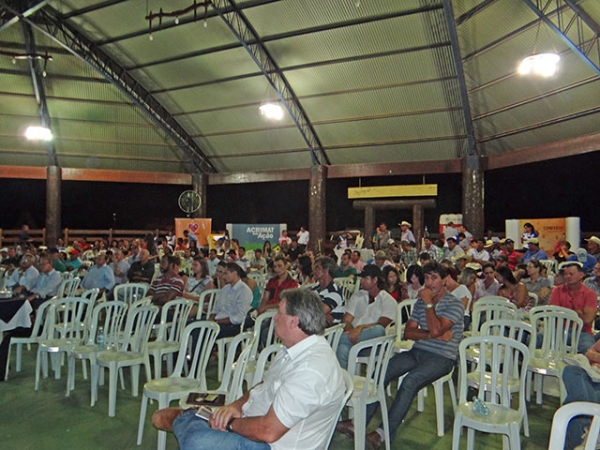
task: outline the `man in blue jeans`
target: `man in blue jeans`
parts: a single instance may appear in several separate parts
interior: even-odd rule
[[[321,301],[317,294],[309,290],[295,289],[283,291],[275,319],[275,332],[286,348],[279,352],[261,383],[255,386],[238,400],[215,411],[208,422],[196,416],[195,409],[183,410],[175,408],[168,408],[157,411],[152,418],[154,425],[161,429],[174,430],[181,450],[306,450],[326,448],[330,430],[337,419],[345,391],[343,373],[329,345],[322,335],[325,327],[325,315]]]
[[[424,265],[425,288],[420,291],[411,316],[405,327],[404,338],[415,341],[413,347],[410,351],[398,353],[390,359],[384,382],[386,387],[392,381],[405,375],[388,412],[390,431],[390,440],[393,440],[397,429],[404,419],[414,399],[420,390],[451,371],[458,355],[458,345],[462,338],[464,307],[462,301],[447,292],[443,283],[447,274],[445,268],[435,261]],[[381,424],[377,429],[367,435],[367,441],[373,448],[378,449],[384,440],[383,428]],[[367,406],[367,424],[374,416],[378,407],[377,402]],[[351,426],[338,426],[338,430],[350,434],[354,432]]]
[[[351,296],[345,308],[345,312],[342,321],[345,325],[344,333],[340,339],[336,353],[341,367],[347,370],[348,362],[348,355],[352,346],[360,342],[385,335],[385,327],[395,319],[397,304],[393,297],[384,289],[383,273],[377,265],[366,265],[360,273],[360,290]]]

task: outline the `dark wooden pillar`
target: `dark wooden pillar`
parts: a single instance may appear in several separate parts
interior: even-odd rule
[[[476,237],[483,236],[484,230],[484,173],[481,164],[481,158],[477,155],[468,155],[463,158],[462,162],[463,206],[463,223],[467,229]]]
[[[326,239],[326,191],[327,167],[322,165],[312,165],[309,183],[309,199],[308,203],[309,209],[309,215],[308,224],[310,235],[309,247],[315,252],[319,251],[319,243]]]
[[[201,199],[200,208],[192,214],[193,218],[207,218],[207,187],[208,175],[204,173],[194,173],[192,176],[193,190],[199,194]]]
[[[372,239],[374,235],[376,226],[375,223],[375,212],[373,207],[368,206],[365,208],[364,221],[365,232],[364,239],[364,246],[367,248],[372,248],[373,244]]]
[[[46,200],[46,240],[45,244],[49,247],[57,245],[58,240],[61,236],[61,182],[62,178],[61,167],[52,165],[47,167]]]
[[[413,234],[415,238],[417,245],[417,249],[419,249],[421,244],[421,239],[423,235],[424,221],[424,207],[420,204],[415,204],[412,208],[413,212],[412,227]]]

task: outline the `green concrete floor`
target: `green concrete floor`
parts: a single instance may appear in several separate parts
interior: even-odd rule
[[[69,397],[65,397],[66,377],[66,367],[63,367],[62,379],[57,380],[52,376],[42,380],[38,391],[34,391],[35,351],[28,352],[24,350],[23,371],[17,373],[12,370],[7,381],[0,384],[0,450],[30,450],[37,449],[52,450],[77,449],[96,450],[155,449],[157,433],[150,423],[150,415],[156,408],[156,403],[149,405],[143,442],[141,446],[136,445],[140,400],[131,396],[129,372],[125,372],[126,392],[119,389],[117,398],[116,417],[108,418],[108,386],[99,386],[99,399],[94,408],[90,407],[89,381],[82,379],[81,364],[77,365],[76,387]],[[451,449],[453,415],[448,392],[445,401],[446,435],[440,439],[436,434],[435,406],[432,389],[425,401],[425,412],[417,412],[415,401],[393,444],[391,449]],[[533,404],[529,405],[531,437],[522,437],[522,448],[526,450],[546,449],[552,416],[558,405],[557,399],[544,396],[544,404],[540,406]],[[500,437],[477,433],[475,439],[475,449],[500,449],[503,445]],[[352,439],[336,432],[330,449],[349,450],[354,448]],[[209,366],[209,387],[216,387],[216,362],[211,362]],[[168,434],[167,449],[177,449],[177,442],[173,435]],[[466,448],[466,433],[463,434],[462,448]]]

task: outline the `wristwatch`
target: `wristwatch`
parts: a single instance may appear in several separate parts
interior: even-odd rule
[[[226,431],[229,432],[234,432],[233,427],[232,429],[232,424],[235,419],[236,418],[231,418],[228,422],[226,426]]]
[[[435,305],[432,303],[428,304],[426,304],[425,307],[426,311],[428,309],[430,309],[434,308]]]

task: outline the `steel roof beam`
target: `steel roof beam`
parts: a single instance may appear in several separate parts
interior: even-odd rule
[[[33,14],[40,9],[46,5],[50,0],[43,0],[34,4],[32,4],[36,2],[28,2],[32,5],[20,15],[24,16],[22,17],[27,17]],[[14,13],[11,11],[14,17],[1,24],[0,25],[0,32],[5,29],[18,22],[19,20],[19,14]],[[20,5],[24,2],[15,2]]]
[[[47,8],[38,12],[42,26],[23,16],[13,9],[6,5],[5,1],[0,0],[0,5],[3,5],[14,14],[18,14],[21,20],[25,22],[64,48],[98,72],[122,92],[160,127],[190,159],[195,168],[202,172],[215,172],[216,170],[195,141],[160,103],[139,83],[132,76],[85,37],[61,21],[55,13]]]
[[[107,1],[72,11],[70,13],[64,14],[60,16],[62,20],[81,15],[98,10],[111,6],[128,1],[129,0],[107,0]]]
[[[600,26],[574,2],[570,0],[523,0],[528,7],[549,27],[590,67],[594,70],[596,74],[600,75]],[[575,31],[570,35],[575,35],[575,40],[573,40],[567,35],[571,30],[575,25]],[[575,15],[566,17],[567,11],[570,11]],[[551,5],[556,5],[555,9],[549,11]],[[591,34],[595,36],[591,39],[585,38]],[[550,19],[551,14],[555,16],[555,21]],[[565,3],[569,8],[564,8]]]
[[[330,166],[330,162],[314,129],[307,115],[283,73],[269,52],[261,41],[260,37],[243,13],[239,10],[233,0],[212,0],[212,6],[231,31],[247,51],[267,79],[291,117],[309,148],[313,165],[325,164]]]
[[[47,129],[52,130],[50,116],[47,104],[43,79],[40,75],[39,65],[37,60],[29,57],[28,61],[31,79],[38,109],[41,125]],[[36,52],[34,36],[30,26],[26,23],[22,21],[23,32],[26,49],[27,54],[35,54]],[[53,140],[46,142],[48,162],[48,166],[58,166],[58,160],[56,155],[56,151]]]
[[[466,131],[467,139],[467,155],[472,156],[478,154],[475,138],[471,111],[461,55],[460,48],[454,15],[451,0],[443,0],[444,12],[451,44],[452,52],[456,70],[462,104],[462,108]]]

